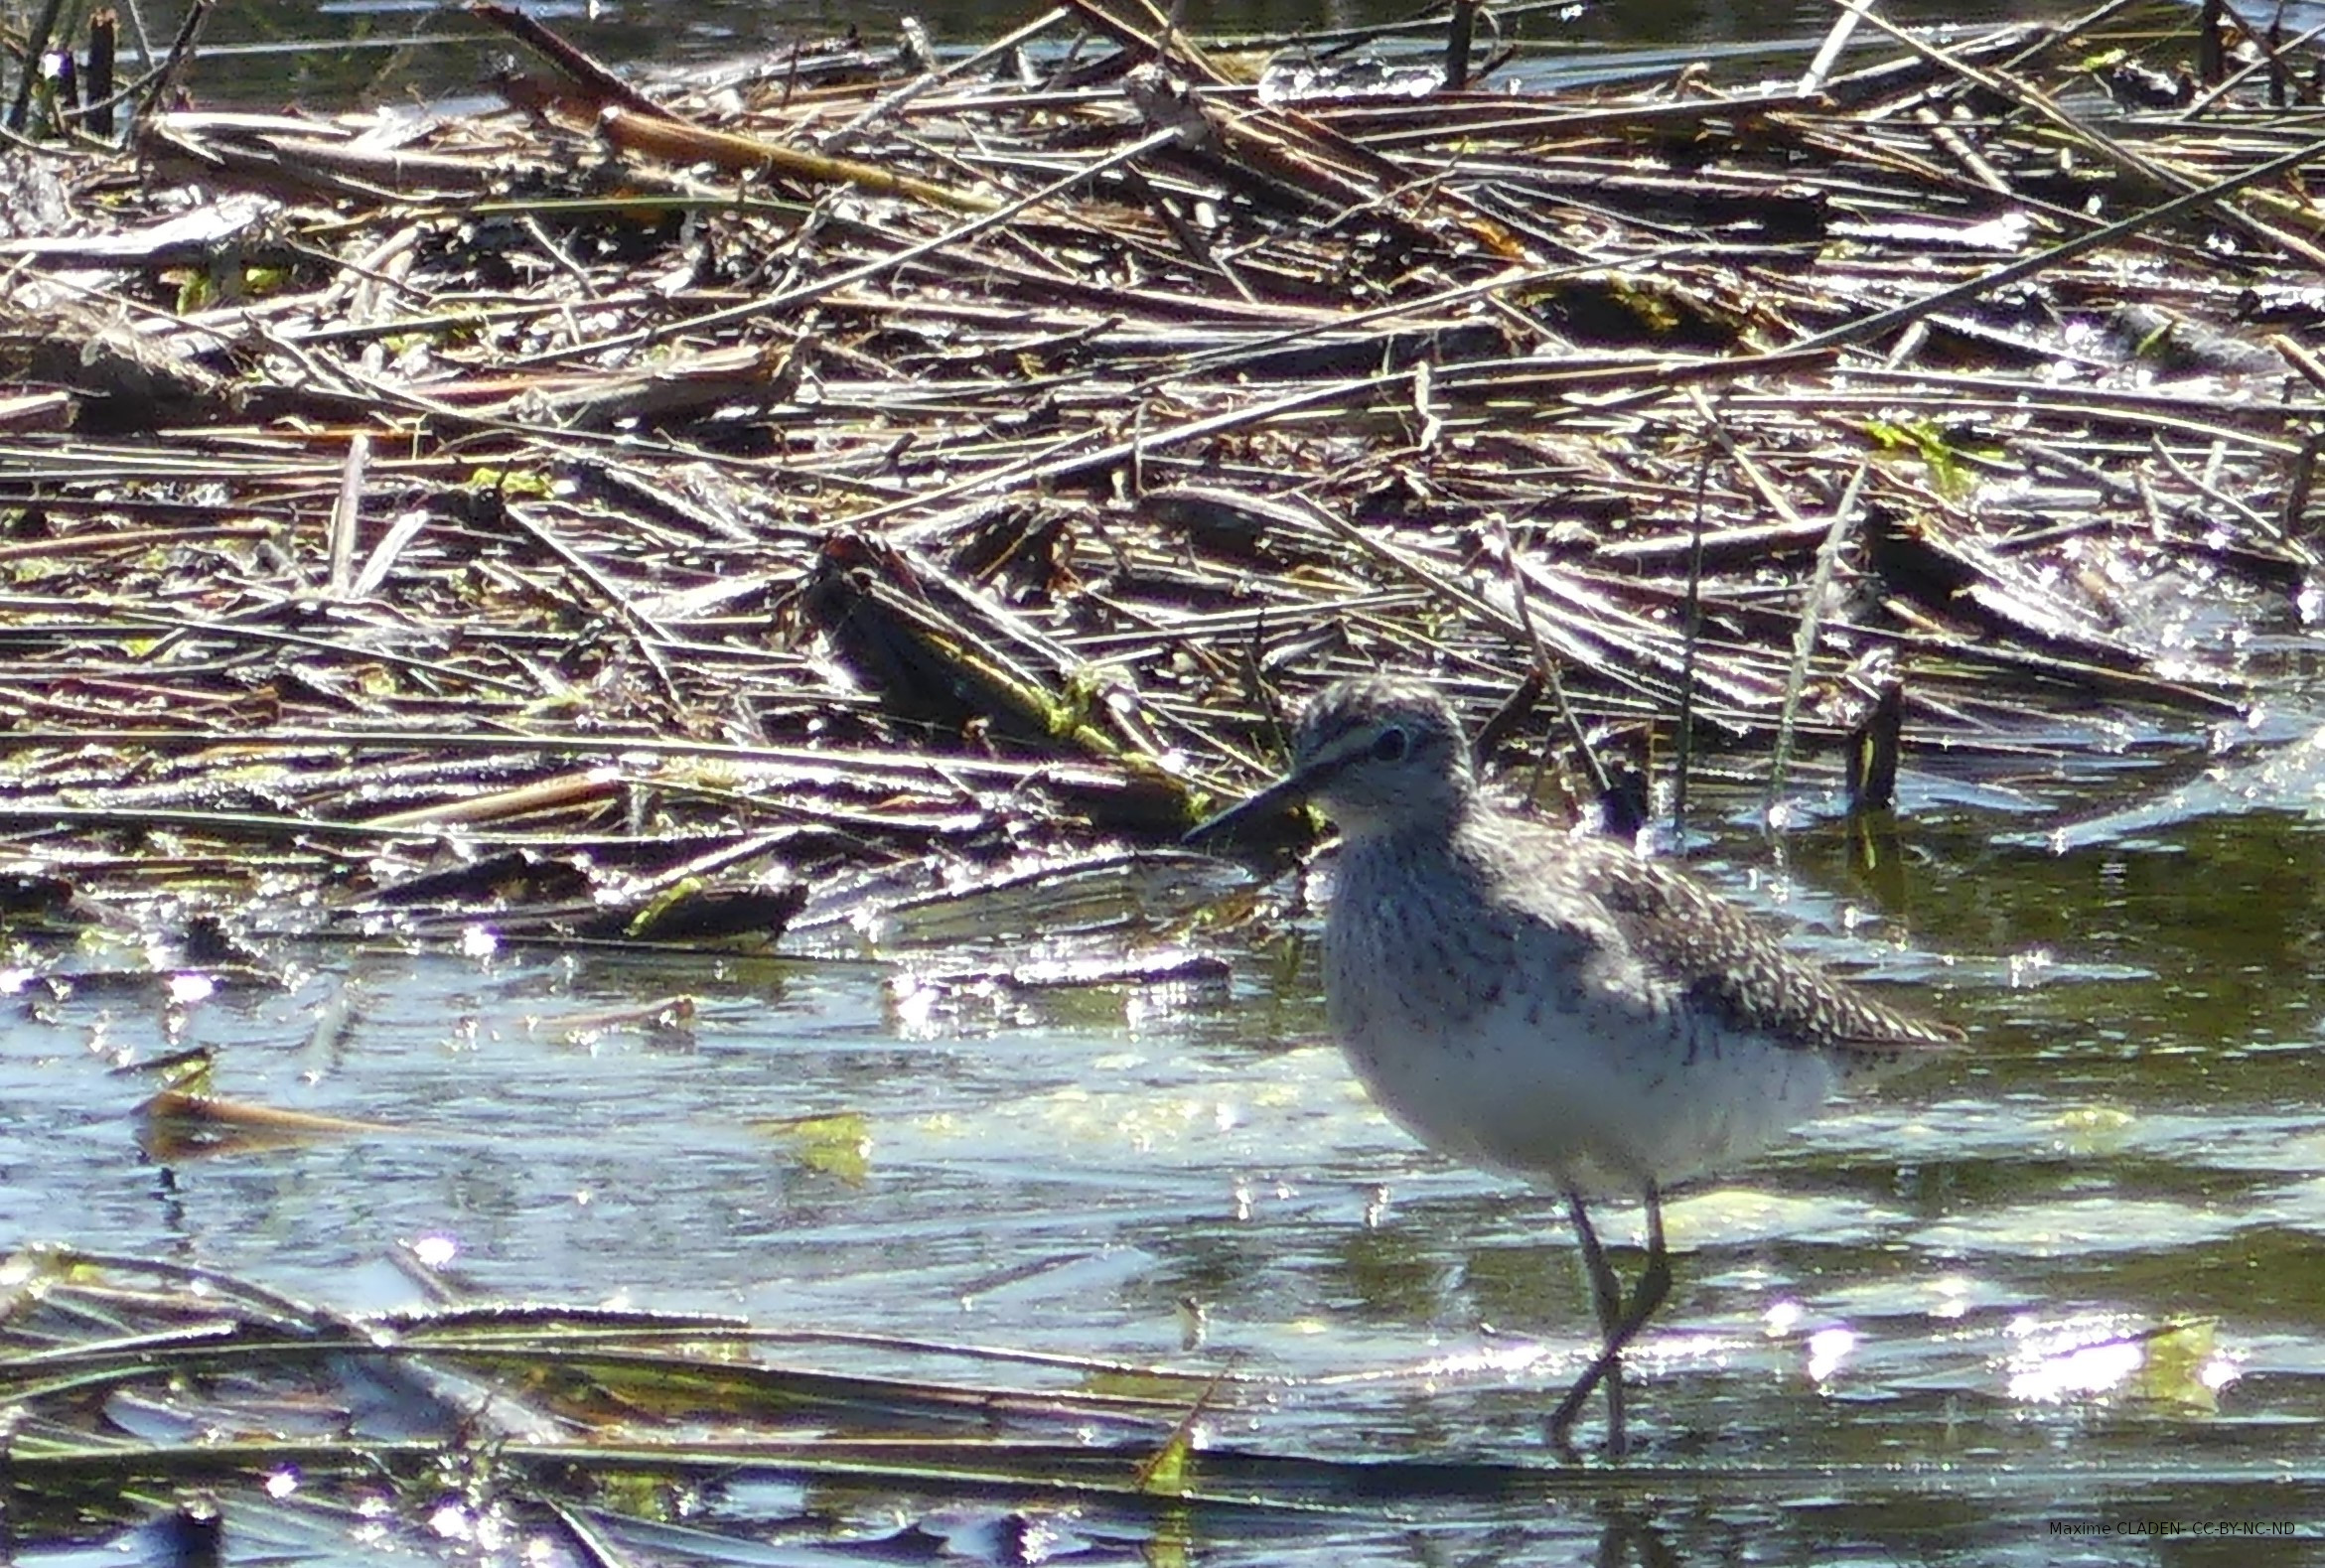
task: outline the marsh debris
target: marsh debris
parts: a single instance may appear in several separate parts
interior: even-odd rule
[[[149,109],[125,152],[82,138],[0,158],[12,199],[0,243],[0,625],[6,865],[19,929],[82,897],[115,912],[213,910],[269,930],[424,935],[486,919],[524,934],[768,943],[820,893],[872,874],[891,893],[1169,842],[1208,804],[1260,777],[1284,696],[1376,664],[1429,671],[1479,719],[1530,679],[1558,693],[1504,737],[1512,756],[1634,748],[1689,711],[1702,756],[1798,744],[1832,768],[1884,689],[1902,692],[1904,742],[1974,748],[2131,708],[2182,734],[2238,712],[2271,672],[2247,651],[2253,631],[2301,626],[2314,602],[2320,242],[2296,169],[2325,149],[2314,114],[2225,93],[2111,107],[2085,64],[2116,41],[2019,24],[1946,46],[1892,34],[1883,65],[1777,86],[1692,71],[1658,87],[1555,96],[1492,78],[1459,92],[1357,91],[1280,70],[1252,88],[1138,6],[1072,0],[1056,17],[948,65],[854,45],[649,84],[617,79],[502,7],[474,13],[535,51],[498,113],[283,115]]]

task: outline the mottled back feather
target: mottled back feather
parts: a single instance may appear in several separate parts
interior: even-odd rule
[[[1644,858],[1609,840],[1565,834],[1485,806],[1475,811],[1463,835],[1476,852],[1504,862],[1506,896],[1527,919],[1555,927],[1571,927],[1577,904],[1603,914],[1602,943],[1612,937],[1649,978],[1669,986],[1690,1012],[1721,1028],[1756,1033],[1785,1046],[1875,1058],[1900,1058],[1960,1044],[1960,1032],[1884,1004],[1784,945],[1775,931],[1678,867]],[[1528,888],[1555,889],[1555,897],[1528,898]]]

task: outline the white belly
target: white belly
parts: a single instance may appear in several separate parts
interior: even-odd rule
[[[1813,1053],[1732,1041],[1715,1056],[1700,1049],[1690,1062],[1678,1040],[1651,1043],[1593,1032],[1567,1016],[1539,1029],[1506,1010],[1477,1031],[1439,1038],[1425,1027],[1399,1028],[1385,1019],[1338,1034],[1353,1069],[1384,1113],[1422,1143],[1451,1157],[1582,1196],[1637,1196],[1650,1182],[1666,1188],[1745,1162],[1822,1106],[1835,1085],[1831,1069]]]

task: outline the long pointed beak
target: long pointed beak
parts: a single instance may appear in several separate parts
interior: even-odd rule
[[[1307,800],[1330,770],[1325,766],[1311,765],[1308,769],[1293,774],[1194,826],[1183,835],[1181,842],[1192,847],[1228,837],[1248,826],[1269,821]]]

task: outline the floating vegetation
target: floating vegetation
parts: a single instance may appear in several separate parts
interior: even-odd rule
[[[542,1561],[764,1561],[774,1542],[800,1559],[1046,1561],[1076,1539],[1094,1561],[1196,1561],[1208,1544],[1309,1546],[1334,1532],[1386,1533],[1475,1522],[1482,1501],[1574,1512],[1583,1526],[1624,1503],[1799,1494],[1925,1507],[1959,1498],[1959,1466],[1902,1464],[1888,1451],[1851,1464],[1683,1459],[1613,1467],[1269,1454],[1222,1439],[1250,1413],[1304,1392],[1293,1379],[819,1328],[763,1329],[733,1318],[539,1304],[459,1302],[397,1313],[340,1314],[229,1275],[183,1265],[42,1248],[0,1259],[0,1388],[10,1405],[11,1529],[19,1541],[99,1540],[171,1562],[191,1558],[183,1538],[228,1526],[239,1544],[269,1541],[304,1561],[345,1555],[352,1546],[467,1560],[481,1545]],[[2134,1398],[2204,1405],[2227,1375],[2206,1322],[2094,1321],[2014,1326],[2013,1400]],[[2060,1488],[2091,1484],[2030,1455],[1986,1484],[1980,1506],[2056,1507]],[[2315,1486],[2233,1466],[2204,1476],[2223,1518]],[[1499,1383],[1509,1366],[1368,1368],[1350,1378],[1436,1388],[1454,1376]],[[1053,1542],[1047,1551],[1005,1544],[1029,1531]]]
[[[1508,750],[1599,774],[1578,749],[1651,757],[1686,714],[1694,767],[1724,748],[1837,768],[1885,692],[1914,747],[2024,747],[2191,731],[2240,713],[2270,670],[2255,638],[2314,613],[2320,241],[2296,171],[2325,151],[2325,121],[2228,91],[2112,108],[2137,73],[2107,39],[2023,24],[1938,44],[1884,28],[1890,59],[1772,86],[1709,75],[1575,96],[1504,89],[1505,51],[1460,92],[1305,66],[1251,86],[1141,4],[1076,0],[946,64],[838,46],[694,77],[622,80],[509,9],[471,9],[531,51],[498,113],[265,116],[147,106],[117,149],[60,103],[45,146],[0,156],[0,486],[10,927],[160,929],[196,911],[249,931],[768,945],[794,925],[869,930],[885,904],[1169,841],[1208,804],[1258,776],[1285,694],[1375,664],[1428,670],[1474,712]]]

